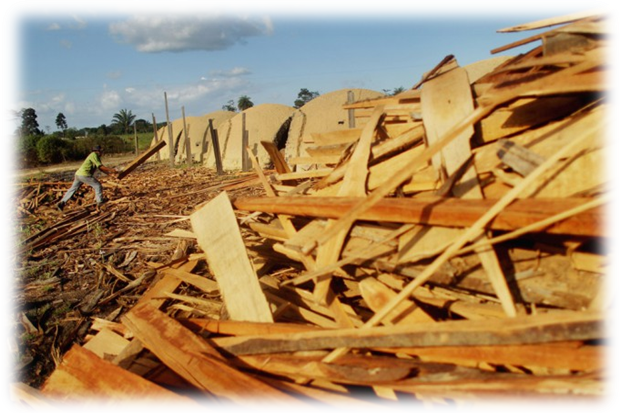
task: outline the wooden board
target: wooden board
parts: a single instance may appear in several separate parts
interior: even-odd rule
[[[606,336],[603,325],[604,313],[576,312],[572,314],[540,314],[534,317],[522,316],[514,317],[508,323],[505,319],[485,320],[468,320],[414,325],[373,327],[369,328],[329,330],[289,334],[278,334],[214,339],[215,343],[227,351],[237,355],[248,354],[265,354],[269,353],[349,347],[362,348],[420,346],[419,347],[530,344],[563,341],[598,339]]]
[[[117,179],[122,179],[142,164],[166,145],[165,140],[162,140],[155,145],[136,158],[118,174]]]
[[[223,301],[232,320],[247,321],[273,322],[269,305],[260,287],[257,276],[247,255],[245,245],[240,234],[238,224],[227,193],[224,191],[200,209],[192,214],[190,218],[193,230],[196,235],[199,245],[204,252],[210,269],[219,285]]]
[[[601,15],[591,11],[580,12],[562,16],[545,19],[501,29],[496,31],[501,33],[508,32],[514,32],[538,29],[544,28],[556,25],[568,23],[587,18],[596,17]]]
[[[436,225],[450,227],[469,227],[492,207],[497,199],[468,199],[433,197],[415,198],[384,198],[358,216],[360,220],[372,221]],[[234,202],[235,207],[242,210],[311,217],[334,218],[346,217],[351,208],[359,202],[360,198],[340,197],[263,197],[259,198],[237,198]],[[542,198],[536,199],[529,198],[516,200],[498,213],[497,217],[488,224],[486,228],[496,230],[513,230],[532,224],[588,202],[588,198]],[[591,236],[604,236],[606,221],[604,208],[594,208],[538,231],[550,233]]]
[[[9,400],[10,401],[23,407],[28,407],[34,410],[45,410],[51,412],[59,412],[60,410],[55,407],[52,400],[42,394],[41,391],[24,383],[18,382],[10,383]]]
[[[110,403],[127,402],[135,402],[139,400],[158,400],[181,403],[192,403],[191,399],[176,394],[145,379],[100,358],[93,353],[75,344],[68,352],[64,354],[62,362],[42,386],[41,393],[51,399],[75,402],[81,402],[97,400]]]
[[[173,319],[149,305],[140,305],[135,307],[122,318],[123,322],[145,346],[159,358],[162,362],[198,389],[225,400],[240,404],[249,405],[255,403],[256,397],[273,402],[295,401],[292,397],[287,395],[256,379],[231,367],[219,353],[205,341]]]

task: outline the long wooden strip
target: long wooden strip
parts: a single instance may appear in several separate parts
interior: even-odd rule
[[[207,204],[191,215],[190,219],[200,247],[204,251],[207,262],[219,285],[223,300],[232,319],[243,321],[253,321],[272,322],[273,320],[269,305],[260,287],[257,275],[253,269],[248,257],[245,246],[241,237],[235,215],[225,190]]]
[[[283,393],[260,381],[231,367],[221,355],[204,340],[200,338],[175,320],[167,316],[150,305],[140,305],[135,307],[123,317],[122,321],[146,347],[151,351],[166,365],[198,389],[212,394],[225,400],[245,405],[254,405],[258,398],[275,402],[295,401],[294,398]]]
[[[515,32],[538,29],[539,29],[556,25],[568,23],[587,18],[596,17],[603,17],[600,13],[592,11],[588,11],[586,12],[580,12],[558,17],[540,20],[534,22],[523,24],[497,30],[498,33]]]
[[[166,145],[165,140],[162,140],[155,145],[136,158],[118,174],[117,179],[122,179],[142,164]]]
[[[465,320],[426,324],[398,326],[381,326],[370,328],[327,330],[298,333],[277,334],[213,339],[214,343],[230,353],[239,355],[250,354],[261,354],[308,350],[331,349],[341,347],[368,348],[387,347],[419,347],[528,344],[605,338],[605,332],[602,324],[605,314],[586,312],[576,314],[545,314],[534,316],[520,316],[513,318],[508,322],[504,319],[472,320]]]
[[[185,403],[189,406],[194,402],[190,399],[176,394],[122,368],[100,358],[92,352],[75,344],[63,357],[63,361],[46,381],[42,387],[41,392],[50,399],[77,402],[84,402],[90,400],[103,399],[113,401],[130,401],[134,402],[140,400]]]
[[[24,383],[18,382],[10,383],[10,401],[20,405],[32,408],[54,412],[60,412],[60,409],[56,408],[50,399],[42,394],[41,391]]]
[[[371,221],[422,224],[453,227],[466,227],[471,225],[487,211],[497,201],[493,199],[469,199],[430,197],[422,198],[383,198],[360,215],[359,219]],[[305,197],[286,197],[236,198],[233,203],[235,208],[242,210],[311,217],[336,218],[344,217],[359,202],[360,198],[336,197]],[[588,203],[590,198],[567,198],[557,199],[529,198],[516,200],[498,213],[497,217],[488,224],[487,228],[494,230],[514,230],[534,223]],[[605,221],[605,207],[596,207],[545,228],[538,228],[536,232],[590,236],[604,236]]]
[[[429,144],[436,141],[458,123],[459,119],[466,117],[474,111],[473,98],[469,80],[466,69],[458,67],[423,84],[421,100],[422,112],[426,134]],[[484,269],[507,315],[516,316],[516,307],[494,248],[486,248],[476,251]],[[441,150],[439,159],[433,158],[433,164],[438,163],[437,168],[445,168],[447,177],[452,177],[467,162],[471,155],[470,139],[475,129],[471,125]],[[451,191],[457,197],[468,199],[483,199],[483,194],[480,188],[477,174],[474,168],[468,167]],[[481,239],[487,236],[483,235]]]

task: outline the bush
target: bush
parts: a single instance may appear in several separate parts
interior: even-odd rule
[[[52,135],[48,135],[41,138],[36,144],[36,149],[38,160],[42,163],[46,164],[53,163],[59,163],[66,159],[67,148],[68,144],[61,138]]]

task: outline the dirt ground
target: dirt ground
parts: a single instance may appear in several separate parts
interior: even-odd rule
[[[77,170],[83,161],[76,161],[74,162],[66,162],[59,164],[34,168],[17,169],[13,171],[15,179],[26,179],[42,175],[62,172],[73,171]],[[107,156],[105,155],[101,158],[105,166],[116,167],[130,161],[135,158],[135,154],[125,154],[121,155]]]
[[[130,308],[151,283],[154,264],[168,261],[180,245],[179,239],[162,235],[174,229],[190,229],[187,217],[197,205],[215,195],[218,191],[209,191],[209,186],[236,179],[234,174],[218,176],[211,170],[200,167],[170,167],[162,162],[152,162],[141,166],[122,180],[97,174],[104,187],[104,195],[111,200],[98,212],[93,207],[94,196],[91,188],[83,185],[61,213],[54,207],[71,183],[75,165],[65,165],[34,171],[21,171],[14,200],[17,211],[15,226],[16,269],[10,307],[14,310],[12,332],[12,357],[15,364],[12,381],[21,381],[33,387],[39,387],[59,363],[64,353],[74,344],[82,344],[94,317],[117,321],[126,309]],[[142,275],[145,282],[122,294],[117,292]],[[125,159],[103,159],[108,166],[121,165]],[[66,235],[57,235],[68,229]]]

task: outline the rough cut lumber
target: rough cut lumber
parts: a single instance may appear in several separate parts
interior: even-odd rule
[[[468,227],[486,212],[498,200],[490,199],[471,199],[428,197],[418,198],[384,198],[360,215],[359,220],[435,225],[450,227]],[[352,207],[358,203],[361,198],[338,197],[263,197],[259,198],[237,198],[234,202],[235,208],[242,210],[312,217],[337,218],[344,217]],[[568,210],[589,202],[589,198],[542,198],[532,199],[528,198],[516,200],[498,213],[497,217],[488,224],[487,228],[493,230],[514,230]],[[567,219],[547,228],[539,229],[540,232],[574,235],[593,236],[603,236],[606,223],[604,207],[598,207]]]
[[[100,358],[93,353],[75,344],[64,356],[62,362],[42,386],[42,394],[53,400],[59,400],[75,402],[114,403],[142,400],[154,401],[186,403],[190,405],[194,403],[191,399],[181,396]]]
[[[260,143],[267,152],[273,163],[275,169],[278,174],[283,174],[292,172],[290,168],[284,158],[281,152],[279,151],[274,143],[270,141],[261,141]]]
[[[41,412],[58,413],[72,411],[68,406],[63,406],[59,403],[46,397],[38,390],[23,383],[9,383],[9,393],[11,401],[14,403],[16,408],[23,412]]]
[[[523,24],[497,30],[499,33],[523,31],[545,28],[556,25],[569,23],[586,18],[601,17],[601,14],[593,11],[589,11],[585,12],[580,12],[567,15],[540,20],[534,22]]]
[[[140,305],[135,307],[123,317],[123,322],[145,346],[170,368],[198,389],[228,401],[246,405],[255,405],[258,398],[275,402],[295,401],[295,399],[248,375],[228,365],[225,359],[212,347],[208,343],[173,319],[149,305]]]
[[[358,284],[363,298],[370,308],[374,311],[379,310],[397,294],[395,292],[379,281],[371,277],[364,279]],[[425,323],[431,323],[435,320],[413,302],[408,300],[402,302],[393,312],[394,316],[387,315],[383,322],[386,325],[399,325]]]
[[[472,367],[476,367],[481,363],[491,363],[497,365],[510,365],[531,367],[539,367],[559,369],[567,369],[577,371],[592,371],[601,370],[605,365],[603,346],[584,345],[580,342],[573,342],[563,343],[555,343],[533,344],[529,345],[485,346],[433,347],[401,348],[391,349],[391,351],[415,356],[424,361],[450,363]]]
[[[118,174],[117,179],[122,179],[130,173],[165,146],[166,142],[162,139],[161,141],[136,158]]]
[[[342,347],[366,348],[389,347],[418,347],[531,344],[564,341],[600,339],[606,337],[603,326],[604,314],[587,312],[576,312],[572,314],[541,314],[534,316],[518,316],[510,319],[466,320],[398,326],[384,326],[368,328],[328,330],[312,332],[221,338],[213,340],[216,345],[235,355],[258,354],[327,349]]]
[[[224,191],[190,216],[193,230],[197,237],[198,243],[204,253],[210,269],[219,285],[223,300],[231,319],[242,321],[272,322],[273,320],[269,305],[260,287],[257,276],[247,255],[246,249],[239,230],[238,224],[227,193]]]

